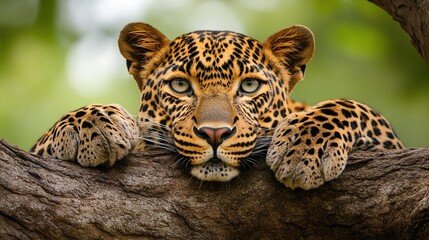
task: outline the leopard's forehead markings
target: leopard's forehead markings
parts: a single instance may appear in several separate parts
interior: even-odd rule
[[[262,44],[258,41],[245,35],[229,31],[195,31],[181,36],[172,41],[170,45],[170,53],[168,58],[169,68],[172,70],[178,70],[196,78],[202,87],[223,86],[228,88],[235,77],[244,73],[255,72],[261,71],[262,66],[261,62],[263,57],[261,56]]]

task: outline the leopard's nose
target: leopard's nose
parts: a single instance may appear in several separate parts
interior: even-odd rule
[[[219,145],[226,139],[233,135],[235,132],[235,128],[231,129],[227,127],[216,128],[206,127],[202,127],[198,129],[194,127],[194,131],[196,135],[202,138],[207,140],[207,141],[213,148],[213,150],[216,150]]]

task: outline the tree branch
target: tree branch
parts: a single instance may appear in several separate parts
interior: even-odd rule
[[[112,238],[128,239],[138,237],[188,239],[193,238],[224,239],[241,238],[296,239],[301,238],[324,239],[332,237],[343,239],[379,238],[425,239],[429,234],[429,149],[408,149],[383,153],[356,153],[351,156],[345,172],[337,179],[311,191],[289,190],[277,182],[266,164],[262,161],[253,169],[245,171],[241,177],[228,184],[200,183],[178,168],[174,167],[174,156],[161,152],[152,152],[133,155],[112,168],[83,168],[73,163],[55,160],[46,160],[29,154],[0,140],[0,235],[9,238],[30,239],[47,238],[51,239],[84,237],[89,239]]]
[[[151,152],[132,155],[126,160],[112,168],[82,168],[76,164],[54,160],[45,160],[27,153],[0,140],[0,234],[3,238],[36,239],[82,238],[93,239],[115,238],[128,239],[140,237],[186,239],[194,238],[247,239],[297,239],[301,238],[322,239],[330,238],[349,239],[375,238],[380,239],[427,239],[429,232],[429,149],[410,149],[380,153],[356,153],[351,156],[347,167],[341,176],[317,189],[309,191],[287,189],[275,180],[273,174],[262,160],[254,169],[244,172],[241,177],[228,184],[200,183],[178,168],[174,168],[174,156],[160,152]],[[390,14],[410,36],[413,44],[429,65],[429,0],[370,0]]]
[[[401,26],[408,34],[411,38],[411,42],[416,49],[426,62],[429,65],[429,0],[368,0],[385,10],[388,14],[392,16],[395,21],[399,22]]]

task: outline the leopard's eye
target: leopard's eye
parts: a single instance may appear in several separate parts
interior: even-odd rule
[[[175,78],[169,82],[169,87],[174,91],[177,93],[182,94],[190,92],[191,88],[191,86],[188,80],[181,78]]]
[[[261,82],[259,80],[251,78],[247,78],[243,80],[240,85],[240,91],[244,93],[250,94],[256,92],[259,88],[261,86]]]

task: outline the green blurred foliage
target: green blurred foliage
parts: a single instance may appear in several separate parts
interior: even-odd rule
[[[396,22],[378,7],[366,1],[338,0],[325,1],[311,0],[304,1],[294,0],[283,1],[279,0],[226,0],[222,1],[172,0],[127,1],[105,0],[89,1],[19,0],[2,0],[0,6],[0,137],[27,150],[62,114],[90,103],[120,103],[133,114],[138,114],[139,94],[133,79],[127,73],[124,62],[116,49],[112,59],[104,56],[104,48],[116,48],[116,38],[122,26],[131,21],[144,21],[158,28],[171,38],[190,31],[204,29],[235,30],[262,40],[284,27],[295,24],[306,25],[312,29],[316,38],[316,54],[308,67],[306,79],[298,85],[292,94],[293,98],[315,104],[320,101],[337,98],[346,98],[358,100],[380,110],[390,121],[406,145],[414,147],[429,146],[429,127],[426,122],[429,117],[429,69],[410,43],[409,38]],[[114,72],[108,63],[100,64],[106,59],[117,66],[119,72]],[[76,75],[76,66],[88,70]],[[94,44],[85,48],[80,44],[88,42]],[[90,72],[92,68],[99,69],[92,76]]]

